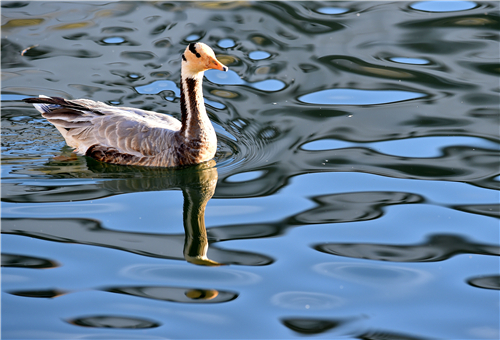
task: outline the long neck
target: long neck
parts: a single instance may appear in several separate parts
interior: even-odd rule
[[[202,86],[203,76],[203,72],[192,75],[187,74],[184,70],[182,70],[181,79],[181,99],[182,127],[180,131],[181,136],[187,139],[200,139],[203,141],[208,138],[207,136],[213,134],[213,127],[207,115],[204,102]]]

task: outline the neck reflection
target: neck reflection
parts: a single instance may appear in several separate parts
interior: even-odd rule
[[[186,176],[183,176],[183,184],[181,187],[184,199],[183,212],[183,221],[185,233],[185,239],[183,252],[185,260],[196,265],[215,266],[219,266],[224,264],[209,259],[207,256],[208,246],[208,238],[205,223],[205,211],[207,203],[212,197],[215,191],[218,177],[217,169],[214,166],[216,162],[212,161],[193,167],[193,171],[186,171]]]

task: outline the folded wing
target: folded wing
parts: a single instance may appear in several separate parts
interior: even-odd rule
[[[181,128],[181,123],[174,118],[166,115],[144,110],[122,107],[118,108],[99,102],[84,99],[74,100],[67,100],[62,98],[42,96],[38,98],[27,98],[24,102],[32,103],[41,114],[60,131],[69,146],[74,147],[79,154],[86,154],[97,159],[113,163],[128,164],[147,163],[149,159],[160,157],[174,147],[171,143],[175,139],[173,134]]]

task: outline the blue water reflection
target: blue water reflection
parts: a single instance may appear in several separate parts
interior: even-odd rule
[[[368,90],[346,89],[328,89],[304,95],[299,97],[298,100],[309,104],[332,105],[373,105],[393,103],[403,101],[425,97],[425,94],[413,92],[392,90]]]
[[[25,98],[27,98],[28,97],[24,95],[8,94],[1,94],[1,101],[19,101]]]
[[[222,39],[218,41],[217,44],[219,46],[222,48],[230,48],[235,46],[235,41],[231,39]]]
[[[226,106],[220,102],[214,101],[204,98],[205,104],[209,105],[217,109],[221,110],[226,108]]]
[[[432,12],[451,12],[468,10],[476,7],[478,4],[474,2],[470,1],[424,1],[420,2],[417,2],[410,5],[412,8],[423,11]]]
[[[398,57],[393,57],[389,60],[399,63],[408,64],[423,65],[428,64],[431,62],[427,60],[422,58],[418,58]]]
[[[324,14],[340,14],[344,13],[348,11],[348,9],[336,7],[322,7],[317,9],[317,12]]]
[[[309,142],[301,146],[302,149],[312,151],[329,150],[353,147],[361,147],[370,148],[382,153],[404,157],[438,157],[442,155],[442,149],[447,147],[463,145],[472,148],[477,148],[495,150],[500,150],[500,144],[489,141],[485,139],[470,137],[462,137],[458,136],[450,137],[441,136],[439,137],[423,137],[398,140],[386,141],[371,143],[355,143],[338,140],[326,139]]]
[[[241,173],[231,176],[226,179],[226,181],[231,182],[240,182],[251,181],[259,178],[265,174],[265,172],[261,171],[253,171],[251,172]]]
[[[108,44],[119,44],[125,42],[125,39],[121,37],[110,37],[103,39],[103,41]]]
[[[188,36],[185,39],[186,41],[191,42],[195,42],[201,38],[201,36],[197,34],[192,34]]]
[[[141,94],[158,94],[163,91],[165,91],[165,90],[174,92],[174,93],[176,97],[180,97],[180,90],[177,86],[175,82],[168,80],[157,80],[152,83],[140,86],[135,87],[136,91]]]
[[[282,90],[286,85],[284,82],[276,79],[267,79],[262,81],[254,82],[248,82],[244,80],[235,72],[231,70],[224,72],[219,72],[215,70],[210,70],[204,73],[208,80],[214,83],[221,85],[244,85],[255,88],[262,91],[270,92],[274,92]]]
[[[249,53],[249,58],[253,60],[261,60],[269,58],[271,55],[270,53],[263,51],[253,51]]]

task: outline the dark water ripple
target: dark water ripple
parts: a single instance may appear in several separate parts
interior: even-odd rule
[[[500,112],[498,46],[500,16],[497,2],[252,2],[105,2],[2,2],[2,246],[3,332],[12,338],[109,337],[134,338],[141,328],[140,338],[233,338],[240,333],[252,338],[335,337],[369,339],[498,338],[498,309],[491,294],[498,290],[498,234],[500,166]],[[229,73],[207,72],[204,87],[207,109],[219,137],[215,178],[193,180],[191,171],[113,166],[72,154],[56,130],[20,99],[41,94],[72,98],[86,97],[113,105],[138,107],[179,117],[180,54],[187,43],[200,40],[212,45],[219,59],[231,68]],[[215,194],[203,214],[194,216],[202,220],[205,234],[177,226],[190,219],[169,195],[182,190],[185,212],[193,209],[198,192],[208,192],[207,182],[216,182]],[[186,250],[205,248],[211,267],[192,266]],[[149,222],[136,221],[138,215]]]
[[[381,217],[384,213],[383,209],[391,205],[399,204],[422,203],[425,199],[417,195],[407,193],[387,192],[358,192],[354,193],[346,193],[322,196],[311,198],[318,206],[310,210],[301,213],[291,218],[290,222],[294,224],[304,225],[309,224],[336,223],[358,221],[375,219]]]
[[[397,340],[395,339],[404,340],[417,340],[430,339],[428,338],[422,337],[414,335],[408,334],[397,333],[388,331],[376,330],[374,330],[360,335],[358,338],[362,340]]]
[[[48,58],[58,57],[63,56],[79,58],[97,58],[102,56],[98,53],[92,52],[87,51],[89,50],[70,50],[58,49],[51,46],[37,46],[28,50],[24,55],[28,60],[34,60]]]
[[[68,320],[68,322],[75,325],[84,327],[99,328],[128,329],[141,329],[159,327],[161,324],[154,321],[133,317],[127,317],[111,315],[97,315],[93,316],[85,317],[73,319]]]
[[[19,255],[4,253],[2,253],[1,258],[1,266],[4,267],[28,268],[41,269],[54,268],[59,266],[57,263],[51,260],[47,259]]]
[[[345,319],[331,319],[309,318],[291,318],[287,319],[283,319],[282,322],[285,326],[302,336],[319,334],[327,332],[331,335],[340,337],[349,336],[353,338],[364,340],[390,340],[394,339],[405,340],[422,340],[427,338],[415,336],[410,334],[395,333],[387,331],[377,330],[369,330],[365,332],[356,332],[349,328],[345,329],[344,325],[353,320]]]
[[[380,66],[374,63],[369,63],[355,57],[338,55],[330,55],[318,59],[318,61],[326,65],[335,73],[344,72],[348,72],[366,76],[375,77],[379,79],[389,79],[404,80],[405,82],[414,83],[425,88],[443,89],[452,90],[472,90],[478,87],[468,82],[457,80],[455,81],[448,76],[444,77],[443,70],[438,70],[442,72],[432,72],[432,68],[428,68],[424,71],[419,71],[414,69],[414,65],[406,65],[406,67],[392,67],[388,66],[384,59],[391,58],[387,56],[380,56]]]
[[[491,276],[484,276],[472,278],[467,281],[469,284],[475,287],[486,289],[500,290],[500,275],[493,275]]]
[[[238,294],[236,293],[211,289],[193,289],[173,287],[162,287],[149,286],[145,287],[115,287],[107,288],[106,291],[114,293],[123,294],[146,298],[152,299],[182,303],[219,303],[228,302],[237,298]]]
[[[372,244],[337,244],[333,243],[316,245],[314,248],[319,251],[334,255],[351,257],[383,261],[404,262],[426,262],[443,261],[453,256],[465,253],[496,256],[500,256],[500,247],[493,244],[481,244],[475,243],[454,235],[433,235],[424,243],[410,246],[394,245]]]
[[[479,214],[492,217],[500,218],[500,204],[485,204],[483,205],[465,205],[455,206],[452,208],[462,211],[469,212],[467,213]]]
[[[333,329],[338,327],[346,322],[345,320],[322,319],[304,318],[291,318],[282,320],[282,323],[287,327],[298,333],[305,335],[319,334]]]
[[[14,291],[10,292],[12,295],[25,297],[36,298],[54,298],[66,294],[66,291],[59,290],[55,289],[49,289],[47,290],[38,290],[18,291]]]

